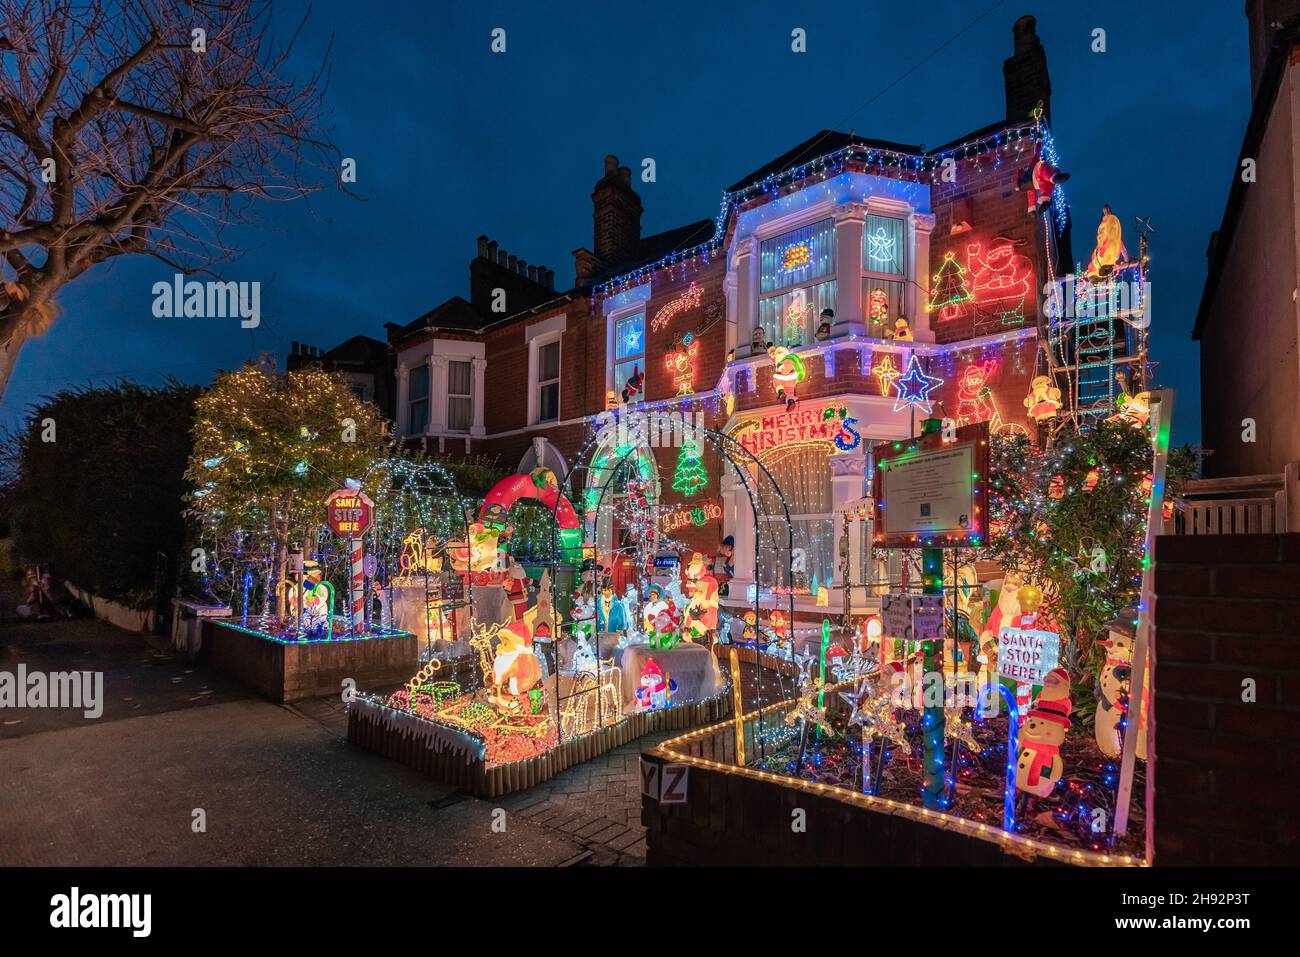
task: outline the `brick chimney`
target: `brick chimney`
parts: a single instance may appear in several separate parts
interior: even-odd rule
[[[1246,0],[1246,12],[1248,27],[1251,82],[1251,96],[1255,96],[1268,52],[1272,44],[1274,33],[1283,23],[1300,13],[1300,0]]]
[[[605,265],[612,265],[633,256],[641,234],[641,217],[643,210],[639,195],[631,188],[631,170],[625,166],[619,167],[617,156],[607,155],[604,160],[604,175],[596,184],[592,194],[594,227],[594,253]]]
[[[1044,107],[1044,117],[1050,125],[1051,117],[1051,86],[1045,51],[1036,32],[1036,17],[1025,15],[1016,20],[1013,26],[1014,54],[1005,60],[1003,65],[1007,120],[1014,122],[1026,120],[1041,99]]]

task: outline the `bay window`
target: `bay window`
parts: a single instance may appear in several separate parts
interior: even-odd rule
[[[451,360],[448,364],[447,417],[447,426],[450,431],[469,432],[472,423],[473,411],[472,366],[469,360]]]
[[[834,274],[836,262],[835,221],[829,218],[760,242],[759,320],[770,343],[793,346],[811,343],[822,309],[834,308],[836,292],[835,279],[815,281]]]
[[[906,317],[905,295],[906,235],[904,219],[870,214],[866,217],[863,246],[862,312],[870,334],[878,338],[894,330],[897,318]]]
[[[422,362],[408,371],[408,414],[407,419],[408,427],[407,434],[420,435],[426,432],[429,419],[430,370],[428,365]]]

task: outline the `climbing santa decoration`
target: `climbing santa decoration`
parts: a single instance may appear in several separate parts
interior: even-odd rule
[[[1122,225],[1107,203],[1102,205],[1103,215],[1097,231],[1096,245],[1086,270],[1086,275],[1091,278],[1106,278],[1112,273],[1116,264],[1127,259],[1128,254],[1122,240]]]

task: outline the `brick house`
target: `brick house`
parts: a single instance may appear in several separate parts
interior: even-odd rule
[[[845,549],[850,583],[897,578],[897,569],[871,555],[859,526],[841,542],[840,508],[867,493],[872,445],[912,436],[923,417],[897,405],[892,383],[914,363],[930,381],[934,414],[964,422],[991,420],[993,428],[1033,431],[1022,403],[1039,368],[1040,291],[1051,270],[1066,272],[1073,257],[1063,208],[1032,216],[1016,182],[1047,130],[1030,116],[1038,103],[1050,117],[1050,78],[1032,16],[1015,21],[1013,55],[1004,62],[1006,116],[933,149],[824,130],[731,184],[718,217],[642,237],[642,205],[628,169],[610,155],[593,190],[593,247],[574,249],[575,285],[557,292],[552,269],[529,265],[483,236],[470,266],[470,298],[453,297],[410,323],[385,327],[396,370],[395,423],[407,443],[444,454],[484,454],[519,472],[544,464],[563,476],[575,468],[573,494],[597,493],[617,470],[585,467],[616,454],[616,421],[634,412],[680,413],[755,449],[780,486],[791,511],[798,567],[796,610],[817,614],[812,584],[828,585],[832,607],[842,605]],[[743,604],[749,586],[771,588],[784,572],[767,554],[755,569],[755,535],[768,542],[775,500],[764,499],[756,522],[746,483],[710,444],[699,457],[707,480],[698,489],[673,488],[684,450],[673,445],[636,449],[677,541],[712,556],[726,535],[735,541],[735,577],[729,602]],[[766,342],[788,348],[804,371],[792,413],[778,398]],[[824,414],[850,424],[859,439],[843,450],[808,424]],[[606,519],[590,527],[599,551],[609,550],[621,532]],[[852,605],[859,610],[873,603],[871,589],[852,589]],[[902,321],[912,338],[894,338]]]
[[[1300,462],[1300,418],[1295,412],[1300,394],[1300,220],[1297,216],[1297,165],[1300,161],[1300,0],[1250,0],[1246,5],[1249,29],[1252,108],[1220,227],[1212,235],[1207,252],[1209,267],[1192,337],[1200,343],[1203,444],[1214,452],[1205,462],[1206,474],[1213,477],[1279,475],[1289,463]],[[1248,418],[1254,421],[1254,441],[1243,440]]]

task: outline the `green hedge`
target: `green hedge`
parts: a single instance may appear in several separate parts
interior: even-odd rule
[[[159,389],[122,382],[114,386],[61,392],[37,405],[17,441],[17,474],[7,496],[17,552],[25,563],[49,562],[57,581],[68,580],[108,599],[143,609],[172,593],[187,529],[182,516],[185,468],[190,448],[194,400],[202,390],[171,383]],[[54,441],[46,441],[52,421]]]

